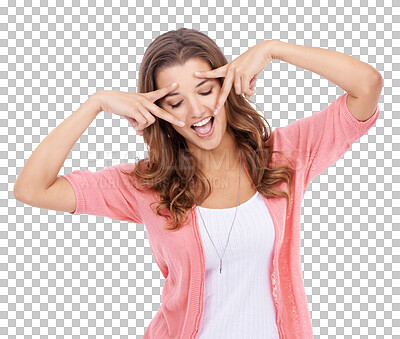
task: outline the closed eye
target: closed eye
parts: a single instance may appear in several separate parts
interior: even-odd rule
[[[170,108],[175,108],[180,106],[182,102],[182,101],[174,105],[169,105],[172,107]],[[212,89],[210,91],[203,93],[199,93],[204,96],[208,95],[212,93]]]

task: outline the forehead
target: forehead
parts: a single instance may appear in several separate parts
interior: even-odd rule
[[[158,71],[155,80],[157,89],[167,86],[175,82],[182,84],[191,82],[195,82],[197,83],[200,78],[197,78],[192,74],[196,71],[206,71],[211,70],[210,66],[207,62],[200,58],[193,58],[188,60],[185,64],[181,65],[177,65],[169,67],[164,67]]]

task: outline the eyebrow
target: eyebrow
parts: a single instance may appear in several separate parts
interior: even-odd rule
[[[210,81],[210,79],[206,79],[202,81],[195,86],[195,88],[197,88],[204,84],[205,83],[209,81]],[[179,92],[174,92],[172,93],[168,93],[168,94],[164,96],[164,99],[170,96],[174,96],[179,94]]]

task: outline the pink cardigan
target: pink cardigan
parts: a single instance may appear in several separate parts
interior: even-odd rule
[[[198,332],[203,310],[205,263],[197,217],[193,206],[187,223],[178,232],[169,232],[161,229],[166,220],[156,215],[149,204],[160,197],[153,191],[140,192],[134,189],[118,169],[131,170],[136,164],[127,163],[108,167],[96,172],[78,170],[64,176],[71,184],[75,192],[77,204],[76,209],[72,214],[83,214],[103,216],[113,219],[144,224],[152,252],[156,262],[166,280],[162,292],[162,304],[145,332],[144,339],[155,338],[159,339],[176,338],[186,339],[195,338]],[[275,227],[275,241],[271,279],[280,338],[293,338],[304,339],[313,338],[311,319],[302,276],[300,256],[300,216],[302,200],[308,185],[312,180],[342,157],[355,141],[367,132],[375,123],[379,114],[379,105],[371,118],[361,123],[348,110],[345,93],[337,98],[327,107],[309,117],[300,119],[282,128],[276,128],[268,142],[273,142],[273,149],[283,151],[295,165],[294,185],[291,198],[292,207],[287,211],[285,198],[264,198]],[[277,187],[287,189],[286,184],[281,184]]]

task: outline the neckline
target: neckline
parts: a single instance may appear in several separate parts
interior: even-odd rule
[[[236,205],[235,207],[227,208],[208,208],[200,206],[197,205],[196,207],[202,210],[215,211],[227,211],[231,210],[236,209]],[[249,203],[254,199],[256,198],[259,193],[257,190],[256,193],[248,200],[239,205],[238,204],[238,208],[245,205]]]

